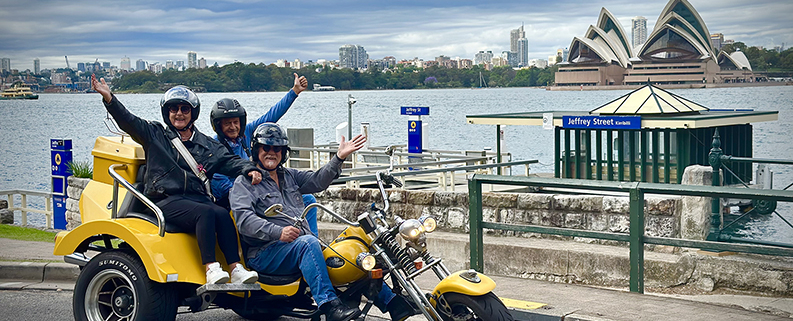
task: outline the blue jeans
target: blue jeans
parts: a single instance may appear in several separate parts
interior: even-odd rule
[[[309,226],[310,231],[316,236],[318,236],[317,217],[317,209],[313,207],[306,215],[306,220]],[[311,194],[302,195],[304,206],[308,206],[309,205],[317,202],[316,198]]]
[[[300,270],[310,289],[317,306],[321,305],[337,298],[335,291],[329,278],[324,258],[318,238],[308,235],[303,235],[289,243],[279,241],[261,250],[253,259],[248,262],[249,266],[260,273],[275,275],[288,275]]]
[[[262,274],[281,275],[288,275],[299,269],[308,285],[314,299],[318,306],[337,298],[336,294],[328,275],[325,261],[319,241],[315,236],[304,235],[289,243],[279,241],[261,250],[255,257],[247,262],[249,267]],[[396,296],[384,281],[381,290],[375,299],[375,304],[382,312],[386,312],[387,304]]]

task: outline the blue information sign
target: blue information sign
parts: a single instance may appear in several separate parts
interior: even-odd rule
[[[410,120],[408,123],[408,153],[422,153],[423,150],[422,145],[422,122],[418,120]]]
[[[416,116],[429,115],[429,107],[410,107],[402,106],[401,109],[401,115],[412,115]]]
[[[641,116],[562,116],[562,128],[597,129],[641,129]]]
[[[72,141],[69,139],[51,139],[51,163],[53,203],[53,218],[54,228],[59,229],[66,229],[66,206],[65,206],[67,195],[67,178],[72,175],[69,173],[67,164],[72,161]]]

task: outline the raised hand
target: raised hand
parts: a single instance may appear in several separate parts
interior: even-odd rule
[[[341,159],[346,159],[349,155],[363,147],[366,141],[366,137],[362,135],[355,136],[352,141],[345,141],[345,138],[342,136],[337,153],[337,156]]]
[[[297,73],[294,73],[294,77],[295,77],[294,81],[293,90],[296,94],[300,94],[303,91],[307,89],[308,84],[307,80],[304,76],[300,76],[299,77]]]
[[[104,100],[109,103],[112,99],[112,94],[110,89],[103,77],[98,81],[95,75],[96,74],[92,74],[91,79],[92,89],[93,89],[102,95]]]

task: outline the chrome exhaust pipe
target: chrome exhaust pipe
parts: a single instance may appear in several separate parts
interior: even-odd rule
[[[91,258],[86,256],[82,253],[75,253],[68,255],[64,256],[64,261],[67,263],[77,265],[81,267],[83,267],[88,264]]]

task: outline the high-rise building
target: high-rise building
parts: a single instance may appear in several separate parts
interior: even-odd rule
[[[517,58],[518,67],[523,67],[528,66],[529,62],[529,43],[527,38],[523,37],[523,38],[518,39]]]
[[[646,42],[647,38],[647,19],[642,16],[636,16],[631,20],[632,38],[632,44],[633,48],[637,48]]]
[[[174,69],[174,64],[172,60],[166,60],[165,67],[166,70]]]
[[[519,51],[518,50],[518,40],[522,38],[525,38],[524,26],[522,25],[517,29],[515,29],[511,30],[510,35],[510,51],[515,52]]]
[[[189,68],[196,68],[197,66],[197,59],[196,61],[197,56],[196,52],[190,51],[189,51],[187,55],[188,67]]]
[[[11,70],[10,62],[10,58],[0,58],[0,72],[10,72]]]
[[[357,45],[347,44],[340,47],[339,52],[339,68],[363,69],[367,68],[368,55],[365,50],[363,46]]]
[[[475,55],[474,59],[474,63],[477,65],[484,64],[488,64],[492,62],[492,60],[493,56],[492,51],[480,51]]]
[[[136,62],[136,66],[135,70],[138,71],[142,71],[147,69],[146,67],[147,63],[141,59],[138,59]]]
[[[40,72],[40,62],[39,58],[35,58],[33,62],[34,68],[34,74],[39,74]]]
[[[725,42],[724,39],[724,35],[721,33],[710,34],[710,40],[714,51],[718,52],[723,47]]]
[[[198,60],[198,68],[203,69],[207,68],[207,64],[205,58],[203,57]]]
[[[111,64],[110,66],[110,62],[102,62],[102,69],[105,70],[110,70]]]
[[[517,53],[512,51],[502,51],[501,58],[505,59],[510,67],[517,67],[518,63],[517,57]]]
[[[184,71],[185,67],[184,61],[180,60],[176,61],[176,67],[175,65],[176,70],[180,71]]]
[[[130,58],[129,58],[125,56],[125,57],[122,58],[120,64],[120,69],[125,71],[129,71],[131,68],[131,63]]]
[[[86,66],[86,64],[81,62],[77,64],[77,70],[81,72],[85,72],[87,71]],[[93,70],[93,66],[91,64],[91,71]]]

